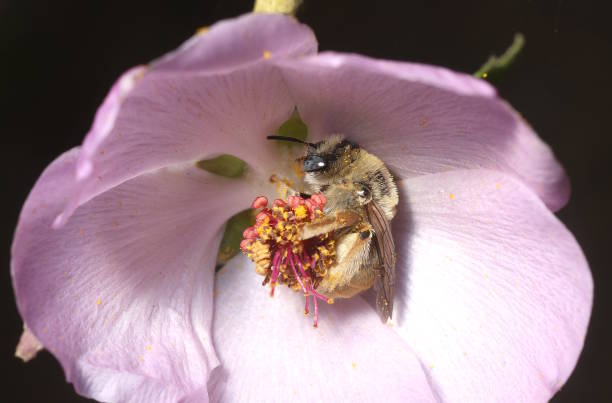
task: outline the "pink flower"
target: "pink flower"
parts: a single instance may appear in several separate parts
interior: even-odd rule
[[[38,349],[37,339],[56,356],[78,393],[105,401],[266,401],[281,400],[378,401],[546,401],[567,381],[581,350],[591,309],[592,281],[587,262],[574,238],[552,212],[566,204],[570,190],[566,176],[550,150],[512,108],[497,97],[494,89],[484,81],[437,67],[369,59],[361,56],[317,51],[316,39],[310,29],[290,18],[276,15],[248,15],[219,23],[152,64],[131,69],[118,80],[103,103],[82,146],[64,153],[45,170],[25,203],[13,242],[12,272],[19,310],[30,332],[21,348],[24,354]],[[268,177],[282,165],[275,145],[264,139],[289,117],[296,106],[309,129],[309,140],[315,141],[340,132],[381,158],[396,175],[401,199],[393,224],[398,258],[398,277],[393,326],[381,325],[374,309],[362,296],[322,307],[319,330],[303,317],[301,296],[283,289],[271,300],[248,259],[238,256],[215,276],[213,265],[226,218],[249,206],[255,195],[269,193]],[[224,153],[235,155],[248,163],[249,171],[244,179],[227,179],[198,170],[193,162]]]

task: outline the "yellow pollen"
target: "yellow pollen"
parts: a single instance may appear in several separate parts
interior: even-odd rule
[[[452,193],[450,193],[449,197],[452,201],[455,197],[456,196]]]
[[[197,29],[196,34],[197,35],[201,35],[206,33],[210,30],[209,29],[208,27],[201,27]]]
[[[300,220],[306,218],[308,213],[308,212],[305,206],[301,205],[297,207],[296,207],[294,211],[295,217]]]
[[[352,362],[352,364],[351,364],[353,369],[356,369],[357,365],[356,362]]]
[[[501,187],[501,186],[498,182],[495,186],[495,187],[498,191]]]
[[[296,176],[300,179],[302,179],[305,175],[305,171],[304,173],[302,164],[296,161],[294,161],[293,165],[292,163],[292,168]]]
[[[101,300],[99,297],[96,301],[96,303],[98,306],[101,305]]]
[[[147,351],[151,351],[152,350],[152,346],[151,345],[147,345],[146,348]]]
[[[486,72],[482,74],[482,78],[487,78],[488,77],[488,73]]]
[[[271,52],[267,50],[264,50],[263,54],[263,58],[267,60],[268,58],[269,60],[271,56]]]

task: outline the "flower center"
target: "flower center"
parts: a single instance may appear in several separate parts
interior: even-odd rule
[[[305,298],[305,314],[309,314],[309,297],[312,296],[314,307],[314,328],[318,325],[318,299],[331,304],[333,300],[317,292],[316,288],[328,273],[328,268],[335,264],[335,241],[332,232],[307,239],[301,239],[300,233],[303,226],[324,216],[323,209],[327,199],[321,194],[316,194],[306,199],[298,196],[289,196],[286,200],[276,199],[268,208],[268,200],[262,196],[256,198],[251,207],[262,210],[256,215],[256,223],[244,231],[240,249],[256,264],[255,271],[265,277],[262,285],[270,284],[270,295],[274,296],[276,284],[284,284],[295,291],[302,291]]]

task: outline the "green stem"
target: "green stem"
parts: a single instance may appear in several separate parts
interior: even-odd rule
[[[473,75],[479,78],[487,78],[491,73],[495,73],[506,69],[515,59],[523,48],[525,43],[525,39],[524,35],[520,33],[516,33],[513,42],[501,56],[492,55]]]
[[[302,0],[255,0],[254,10],[253,11],[257,13],[279,13],[284,14],[296,16],[294,15],[302,2]]]

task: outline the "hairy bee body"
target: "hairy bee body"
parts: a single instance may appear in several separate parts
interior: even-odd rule
[[[336,263],[329,269],[327,277],[318,285],[318,291],[332,298],[349,298],[375,285],[377,289],[377,303],[381,318],[384,322],[391,316],[395,262],[395,253],[389,224],[394,216],[398,200],[397,189],[392,176],[380,159],[364,150],[358,145],[346,140],[338,135],[316,144],[310,144],[307,153],[301,160],[305,174],[304,178],[312,193],[323,193],[327,200],[324,220],[306,225],[302,235],[305,239],[319,234],[334,231],[337,240]]]

